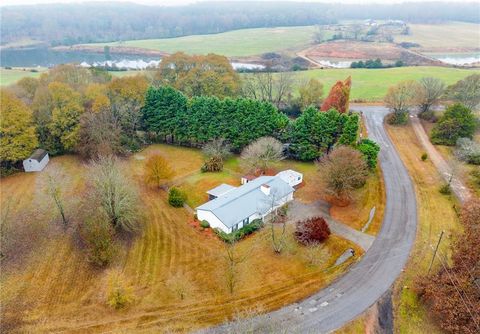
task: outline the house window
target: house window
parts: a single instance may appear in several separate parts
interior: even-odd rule
[[[243,226],[244,226],[249,224],[249,217],[248,217],[241,222],[243,222]]]
[[[238,228],[238,224],[237,224],[233,226],[232,227],[232,232],[236,231]]]

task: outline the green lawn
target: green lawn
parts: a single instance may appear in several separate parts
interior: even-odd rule
[[[441,79],[447,84],[451,84],[471,74],[476,73],[480,74],[480,70],[459,69],[442,67],[436,67],[420,66],[418,67],[409,67],[382,69],[322,69],[299,72],[294,73],[297,81],[301,81],[302,79],[317,78],[324,84],[324,94],[326,95],[330,87],[338,80],[343,80],[349,76],[352,76],[352,86],[351,99],[359,101],[378,101],[382,100],[387,91],[388,87],[404,80],[417,80],[423,77],[435,77]]]
[[[475,49],[479,52],[480,48],[480,25],[475,23],[453,22],[447,22],[449,23],[435,24],[409,24],[410,28],[410,35],[399,35],[395,36],[395,42],[412,42],[420,44],[421,49],[441,52],[469,50]]]
[[[39,77],[41,73],[42,72],[46,70],[45,68],[35,69],[39,72],[31,72],[31,69],[27,68],[23,69],[24,68],[18,68],[10,69],[0,68],[0,86],[7,86],[13,84],[19,80],[24,77]]]
[[[135,40],[120,42],[87,44],[89,45],[104,46],[102,45],[136,47],[161,51],[172,53],[179,51],[183,51],[190,54],[204,54],[213,53],[220,54],[231,57],[236,56],[245,56],[258,55],[267,52],[301,48],[311,43],[315,29],[312,25],[302,27],[290,27],[268,28],[244,29],[217,34],[201,35],[195,35],[175,38],[139,40]]]

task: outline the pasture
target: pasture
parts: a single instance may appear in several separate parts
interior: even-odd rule
[[[246,29],[236,30],[224,33],[204,35],[196,35],[174,38],[140,40],[136,40],[108,43],[95,43],[86,45],[103,47],[103,45],[141,48],[161,51],[169,53],[180,51],[190,54],[203,54],[214,53],[224,55],[230,57],[241,57],[257,55],[268,52],[275,52],[286,50],[300,49],[307,46],[312,43],[313,35],[316,27],[310,26],[302,27],[287,27]]]
[[[10,227],[15,231],[33,232],[29,228],[35,225],[35,234],[24,234],[24,244],[32,248],[7,267],[3,267],[0,280],[3,311],[2,327],[8,331],[45,333],[50,332],[167,332],[186,332],[221,322],[246,309],[271,310],[306,297],[337,277],[346,267],[331,268],[336,258],[348,248],[353,247],[359,255],[363,252],[358,247],[333,234],[316,255],[319,263],[310,266],[306,247],[299,246],[289,236],[286,251],[281,255],[275,255],[270,246],[269,229],[264,229],[236,245],[238,254],[246,254],[246,260],[238,265],[237,282],[233,295],[228,291],[226,277],[225,245],[215,237],[192,227],[192,214],[183,208],[177,209],[168,205],[166,192],[143,186],[144,159],[154,152],[159,152],[167,158],[175,168],[176,174],[174,182],[182,183],[196,175],[203,161],[201,151],[165,145],[154,145],[122,162],[122,166],[132,177],[140,192],[144,214],[143,232],[132,240],[119,241],[119,249],[112,264],[105,270],[94,269],[87,262],[77,235],[72,231],[65,232],[59,225],[55,209],[46,196],[43,188],[47,172],[56,170],[64,176],[63,189],[67,203],[67,213],[73,225],[81,223],[78,210],[90,210],[81,205],[88,173],[84,163],[73,156],[53,157],[45,172],[35,174],[22,173],[1,179],[2,205],[11,197],[11,217],[23,219],[9,219]],[[134,302],[128,309],[115,311],[106,304],[107,283],[112,275],[120,275],[127,286],[133,291]],[[184,300],[179,297],[175,287],[178,282],[187,288]],[[315,180],[307,176],[306,182],[315,189]],[[229,167],[236,168],[237,162],[230,162]]]
[[[299,81],[312,78],[316,78],[322,82],[324,86],[324,95],[328,94],[330,87],[338,80],[343,80],[349,76],[352,76],[352,88],[350,98],[354,101],[361,101],[372,102],[381,101],[385,95],[389,87],[405,80],[417,80],[423,77],[433,77],[441,79],[448,85],[452,84],[461,79],[469,75],[476,73],[480,73],[480,70],[461,69],[442,67],[419,66],[417,67],[405,67],[381,69],[320,69],[298,72],[294,72],[295,78]]]
[[[394,38],[396,43],[405,42],[410,42],[417,43],[421,46],[418,49],[425,52],[453,52],[480,51],[480,24],[460,22],[449,22],[438,24],[409,24],[410,28],[410,35],[396,35]]]
[[[41,72],[45,71],[45,68],[37,68],[33,69],[29,68],[20,68],[6,69],[2,66],[0,69],[0,86],[7,86],[15,83],[19,80],[25,77],[31,77],[36,78],[40,76]],[[31,71],[34,70],[34,72]]]

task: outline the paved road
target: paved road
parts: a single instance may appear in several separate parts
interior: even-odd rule
[[[451,184],[451,188],[453,192],[459,200],[463,203],[467,201],[472,196],[469,190],[463,183],[460,179],[456,177],[455,173],[452,169],[450,165],[448,164],[430,141],[427,134],[418,117],[415,115],[411,117],[411,123],[415,133],[429,157],[429,158],[447,183],[449,182],[452,176]]]
[[[339,328],[362,313],[377,301],[392,285],[401,272],[407,260],[415,238],[417,220],[416,203],[414,189],[408,173],[386,133],[383,126],[383,119],[386,114],[385,109],[380,107],[363,107],[351,107],[363,111],[366,117],[369,136],[380,144],[381,151],[379,156],[385,180],[386,196],[387,200],[382,228],[361,261],[356,264],[344,275],[328,287],[301,302],[290,305],[253,320],[253,326],[257,326],[259,332],[270,332],[264,329],[266,317],[276,328],[281,328],[290,333],[327,333]],[[227,330],[223,325],[218,328],[209,330],[211,332],[223,333]]]
[[[331,231],[336,234],[359,245],[365,252],[369,249],[374,241],[375,237],[357,230],[343,223],[335,221],[330,215],[330,206],[328,203],[321,200],[306,204],[296,200],[289,204],[289,209],[288,213],[290,217],[289,219],[289,223],[293,223],[296,221],[318,216],[321,216],[325,218]]]

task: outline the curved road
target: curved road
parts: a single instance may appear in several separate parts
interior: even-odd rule
[[[408,173],[390,140],[383,126],[383,120],[387,112],[384,107],[376,107],[356,106],[351,109],[362,111],[365,116],[369,137],[380,143],[381,149],[379,156],[384,176],[387,202],[385,208],[383,224],[381,229],[373,243],[360,262],[356,264],[344,275],[329,286],[301,302],[292,304],[265,315],[252,319],[252,326],[257,328],[256,332],[271,332],[264,327],[266,319],[277,328],[282,328],[288,332],[303,333],[327,333],[339,328],[361,314],[372,305],[390,288],[401,272],[406,263],[415,238],[417,221],[416,202],[414,189]],[[222,333],[227,330],[226,324],[206,332]]]

